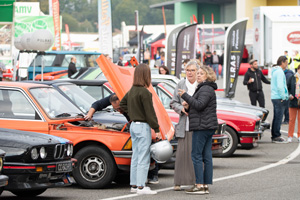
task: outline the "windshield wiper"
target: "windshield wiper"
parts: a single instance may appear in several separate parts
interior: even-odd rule
[[[58,118],[59,117],[70,117],[72,115],[68,113],[62,113],[55,116],[56,117]]]

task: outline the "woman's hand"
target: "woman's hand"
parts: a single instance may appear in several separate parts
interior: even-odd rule
[[[186,110],[187,109],[189,108],[189,104],[185,101],[183,101],[182,104]]]
[[[156,137],[156,141],[158,141],[162,139],[161,132],[157,132],[156,134],[155,132]]]
[[[183,89],[178,89],[178,93],[180,96],[181,97],[186,91]]]

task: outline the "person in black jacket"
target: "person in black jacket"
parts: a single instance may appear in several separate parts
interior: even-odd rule
[[[289,119],[288,140],[289,143],[292,142],[293,135],[294,133],[296,117],[297,119],[298,128],[297,132],[298,142],[300,142],[300,116],[299,118],[300,112],[300,64],[297,68],[297,73],[293,76],[292,76],[288,79],[287,84],[288,91],[290,96],[289,97],[290,102],[289,103]]]
[[[256,101],[258,101],[260,107],[265,107],[265,101],[264,94],[262,88],[262,81],[267,84],[270,84],[270,81],[266,79],[266,78],[258,67],[257,60],[253,59],[249,61],[250,67],[248,70],[245,74],[243,83],[245,86],[246,84],[249,91],[249,95],[251,103],[251,105],[257,106],[256,105]]]
[[[218,124],[216,109],[216,96],[215,91],[217,88],[216,80],[216,76],[214,72],[211,67],[205,66],[201,66],[197,73],[197,81],[199,84],[196,89],[194,94],[191,96],[183,90],[179,89],[178,95],[188,103],[184,105],[188,112],[189,120],[189,130],[193,131],[192,142],[192,158],[196,179],[196,183],[194,187],[186,191],[186,193],[191,194],[208,194],[208,184],[212,184],[213,174],[212,152],[211,148],[212,144],[212,136],[217,128]]]
[[[77,72],[76,65],[75,67],[76,63],[76,57],[73,56],[71,59],[71,61],[68,67],[68,77],[71,78],[71,76]]]
[[[289,124],[289,102],[291,100],[288,100],[288,101],[285,105],[284,110],[284,119],[282,123],[283,124]],[[289,78],[294,75],[294,72],[291,70],[287,68],[287,69],[284,70],[285,78],[286,76],[286,80],[288,83]]]

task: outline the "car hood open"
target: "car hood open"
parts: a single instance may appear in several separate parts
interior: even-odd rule
[[[132,86],[133,82],[133,77],[135,68],[127,67],[121,67],[109,61],[105,56],[102,55],[96,60],[104,74],[107,79],[113,88],[119,99],[122,99],[127,92],[129,91]],[[168,140],[172,140],[174,133],[174,128],[168,114],[165,109],[158,96],[151,85],[148,89],[152,94],[153,101],[154,107],[163,137],[167,135]]]

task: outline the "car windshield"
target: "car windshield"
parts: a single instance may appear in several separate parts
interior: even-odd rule
[[[95,99],[83,90],[80,88],[78,86],[69,84],[70,85],[60,85],[59,88],[62,92],[66,94],[73,102],[76,105],[83,111],[81,112],[87,113],[89,110],[92,104],[93,103],[97,100]]]
[[[50,118],[76,117],[78,114],[82,114],[81,110],[79,109],[63,96],[57,91],[53,88],[46,88],[40,87],[42,88],[34,88],[30,89],[30,91],[33,96],[47,114]]]

